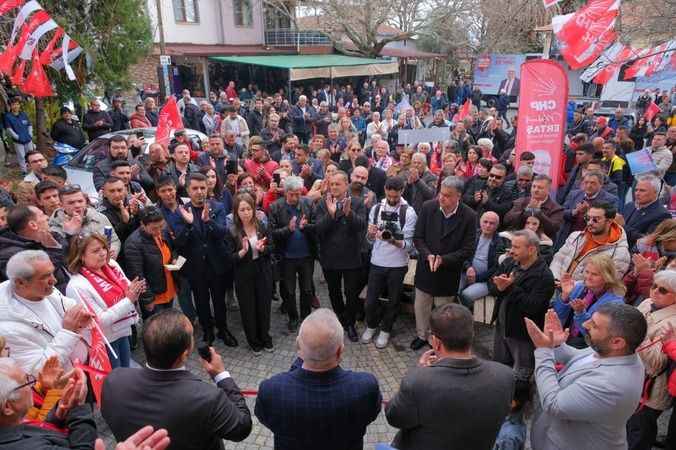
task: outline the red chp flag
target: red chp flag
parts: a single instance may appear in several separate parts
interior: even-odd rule
[[[183,124],[182,119],[178,109],[176,100],[174,96],[170,96],[169,99],[160,111],[155,141],[163,145],[167,150],[170,139],[170,133],[172,129],[183,129]]]
[[[655,116],[661,112],[661,110],[659,106],[653,101],[652,100],[650,104],[646,109],[646,110],[644,114],[645,119],[648,121],[652,121]]]
[[[617,34],[614,29],[616,19],[619,13],[620,0],[590,0],[587,4],[574,13],[560,28],[554,27],[556,36],[560,43],[562,56],[573,70],[585,67],[597,59],[605,49],[615,41]],[[553,18],[553,26],[555,21]]]
[[[27,0],[0,0],[0,15],[3,15],[8,12],[17,7],[22,6],[25,2]]]
[[[539,59],[526,61],[522,64],[520,78],[522,87],[527,85],[530,89],[522,89],[519,98],[517,135],[516,144],[517,153],[516,161],[520,160],[520,154],[528,150],[536,155],[534,173],[547,175],[552,178],[555,190],[558,183],[565,132],[567,100],[568,92],[568,79],[565,71],[559,64],[552,60],[544,60]]]
[[[30,73],[21,87],[21,90],[25,93],[37,98],[46,97],[50,97],[54,95],[50,80],[49,80],[41,63],[39,55],[36,49],[33,55],[31,69]]]

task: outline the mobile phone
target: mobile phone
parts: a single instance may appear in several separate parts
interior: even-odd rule
[[[273,173],[273,180],[278,186],[281,182],[281,175],[278,173]]]
[[[208,362],[211,362],[211,353],[209,345],[206,345],[198,347],[198,353],[201,358]]]
[[[226,163],[226,174],[237,174],[238,172],[237,161],[233,160],[228,160]]]

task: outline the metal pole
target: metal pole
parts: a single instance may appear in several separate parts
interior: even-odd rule
[[[166,55],[166,49],[164,37],[163,19],[162,15],[161,4],[161,0],[155,0],[155,3],[157,15],[157,20],[159,39],[160,55]],[[163,81],[164,87],[163,98],[161,98],[159,103],[163,103],[164,99],[171,93],[171,88],[169,85],[169,79],[168,66],[163,64],[162,67]]]

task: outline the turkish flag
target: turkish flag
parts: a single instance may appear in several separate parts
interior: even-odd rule
[[[40,58],[37,51],[34,51],[31,66],[31,70],[21,89],[25,93],[33,96],[37,98],[42,97],[50,97],[54,95],[54,93],[50,82],[40,61]]]
[[[17,65],[10,79],[11,79],[12,85],[18,88],[20,88],[23,86],[25,79],[24,75],[26,63],[26,61],[22,60],[19,65]]]
[[[461,121],[470,114],[471,106],[472,104],[470,99],[468,99],[462,106],[456,115],[457,119],[454,116],[454,122],[458,122]]]
[[[23,5],[24,4],[26,0],[0,0],[0,16],[5,14],[13,9]]]
[[[52,60],[56,54],[55,47],[63,35],[64,31],[60,26],[54,34],[52,38],[48,44],[45,48],[40,54],[40,61],[42,65],[47,65],[51,64]]]
[[[156,131],[155,141],[163,145],[167,150],[170,140],[170,133],[172,129],[180,129],[184,128],[181,116],[178,109],[176,100],[174,96],[170,96],[169,100],[165,104],[160,111],[159,116],[158,125]]]
[[[652,121],[652,120],[655,116],[661,112],[661,110],[659,106],[653,101],[652,101],[648,107],[646,109],[644,116],[645,117],[647,121]]]

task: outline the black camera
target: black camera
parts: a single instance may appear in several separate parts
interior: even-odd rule
[[[380,218],[381,224],[380,222],[379,229],[382,231],[381,236],[383,240],[402,240],[404,239],[402,231],[399,222],[399,214],[395,211],[381,211]]]

